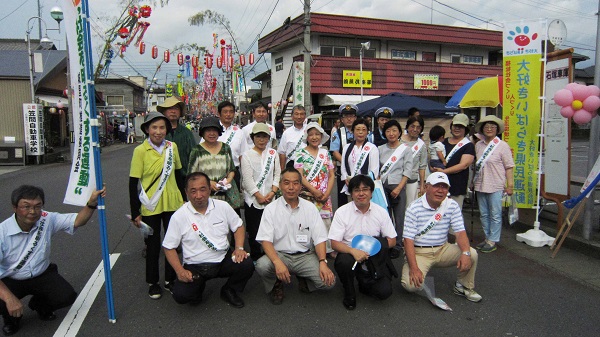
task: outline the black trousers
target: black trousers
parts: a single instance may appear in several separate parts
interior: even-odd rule
[[[13,279],[8,277],[1,280],[6,286],[17,298],[21,299],[28,295],[32,295],[29,304],[29,308],[42,312],[52,312],[58,309],[72,305],[77,298],[77,294],[73,288],[58,272],[56,264],[51,263],[47,269],[41,274],[33,278],[22,280]],[[5,302],[0,299],[0,314],[6,319],[11,319],[8,313]]]
[[[258,209],[245,203],[245,211],[246,229],[249,238],[248,243],[250,248],[251,260],[256,261],[264,255],[261,244],[256,241],[256,238],[263,212],[263,209]]]
[[[170,219],[174,212],[164,212],[159,214],[150,216],[142,216],[142,221],[149,225],[154,230],[153,235],[148,236],[145,240],[147,246],[146,267],[146,282],[150,284],[158,284],[160,279],[159,272],[159,259],[162,248],[161,231],[161,223],[165,233],[166,233]],[[164,280],[167,282],[173,282],[176,278],[176,273],[165,257],[164,266],[165,264]]]
[[[363,270],[361,264],[358,263],[354,271],[352,270],[355,260],[351,254],[345,253],[338,253],[335,260],[334,266],[339,279],[343,286],[345,297],[356,297],[356,294],[354,284],[354,279],[356,278],[362,292],[381,300],[388,298],[392,293],[391,279],[385,276],[377,280],[373,279],[369,273]]]
[[[182,304],[201,301],[203,292],[207,281],[214,278],[229,278],[222,288],[230,288],[238,292],[243,291],[249,279],[251,278],[254,271],[254,266],[251,259],[245,259],[240,263],[234,263],[231,258],[232,251],[228,251],[221,263],[188,264],[184,265],[185,269],[190,271],[194,274],[195,280],[190,283],[186,283],[176,280],[172,289],[174,299],[177,303]]]
[[[345,185],[345,181],[341,179],[341,174],[340,169],[341,171],[341,166],[337,166],[336,177],[338,193],[338,208],[348,203],[348,195],[345,193],[340,192]]]

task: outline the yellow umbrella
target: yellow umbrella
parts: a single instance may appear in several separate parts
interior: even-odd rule
[[[503,103],[502,88],[503,79],[501,75],[496,77],[479,78],[466,83],[453,95],[446,105],[446,107],[459,107],[463,108],[480,107],[490,107],[494,108]]]

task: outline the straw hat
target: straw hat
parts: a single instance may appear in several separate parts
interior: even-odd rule
[[[482,129],[485,124],[489,122],[495,123],[498,127],[497,131],[497,135],[503,133],[505,128],[505,124],[503,120],[493,115],[489,115],[484,117],[476,124],[475,128],[476,132],[483,134],[483,130]]]
[[[185,103],[173,96],[166,98],[165,100],[162,104],[158,105],[157,106],[156,108],[158,112],[162,113],[169,108],[170,108],[177,105],[178,106],[183,116],[185,109]]]

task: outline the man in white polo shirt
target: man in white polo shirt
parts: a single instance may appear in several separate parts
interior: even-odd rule
[[[269,148],[273,148],[277,147],[277,141],[276,137],[275,128],[271,125],[267,123],[268,118],[269,114],[269,107],[263,102],[259,101],[254,104],[252,110],[252,114],[254,121],[248,124],[241,129],[244,133],[246,143],[248,147],[246,148],[250,149],[254,147],[254,143],[251,137],[252,129],[256,123],[266,123],[269,127],[271,139],[268,145]]]
[[[279,155],[281,168],[283,170],[287,165],[289,161],[293,161],[295,157],[295,153],[307,145],[304,136],[306,113],[305,108],[301,105],[297,105],[293,107],[292,114],[293,126],[284,131],[279,143],[277,151]]]
[[[406,258],[402,273],[402,285],[408,292],[414,292],[422,289],[424,280],[429,270],[434,267],[445,267],[456,266],[459,272],[457,281],[454,287],[454,293],[464,297],[473,302],[478,302],[483,299],[474,289],[474,279],[478,258],[476,250],[470,247],[464,224],[461,209],[457,202],[447,197],[450,185],[447,175],[443,173],[432,173],[426,180],[426,193],[412,203],[406,212],[403,235]],[[451,227],[454,231],[456,236],[456,244],[447,243],[448,232]]]
[[[167,260],[176,272],[177,278],[172,288],[173,297],[177,303],[182,304],[188,303],[197,304],[202,300],[202,295],[207,280],[214,278],[228,278],[220,293],[222,299],[234,307],[239,308],[245,306],[238,293],[244,290],[246,284],[253,274],[254,266],[244,249],[245,230],[242,221],[227,202],[210,198],[210,180],[207,175],[201,172],[193,172],[186,177],[185,190],[189,201],[176,211],[171,218],[169,226],[164,238],[163,246]],[[230,248],[228,240],[229,231],[233,232],[235,243],[235,250]],[[181,244],[183,254],[183,266],[180,261],[176,249]]]
[[[283,282],[289,284],[291,280],[291,274],[295,274],[299,279],[299,287],[302,292],[311,292],[317,289],[328,289],[333,287],[335,283],[335,276],[328,266],[326,258],[326,249],[327,231],[315,204],[298,197],[302,187],[300,172],[293,168],[287,168],[281,173],[280,186],[283,196],[265,207],[256,240],[261,242],[265,255],[257,261],[256,269],[261,278],[273,304],[281,304],[283,299]]]

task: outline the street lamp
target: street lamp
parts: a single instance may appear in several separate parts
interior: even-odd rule
[[[367,49],[367,51],[370,47],[370,41],[366,41],[368,42],[361,43],[360,54],[360,80],[361,98],[361,102],[363,102],[363,79],[362,62],[364,51],[364,49]]]

